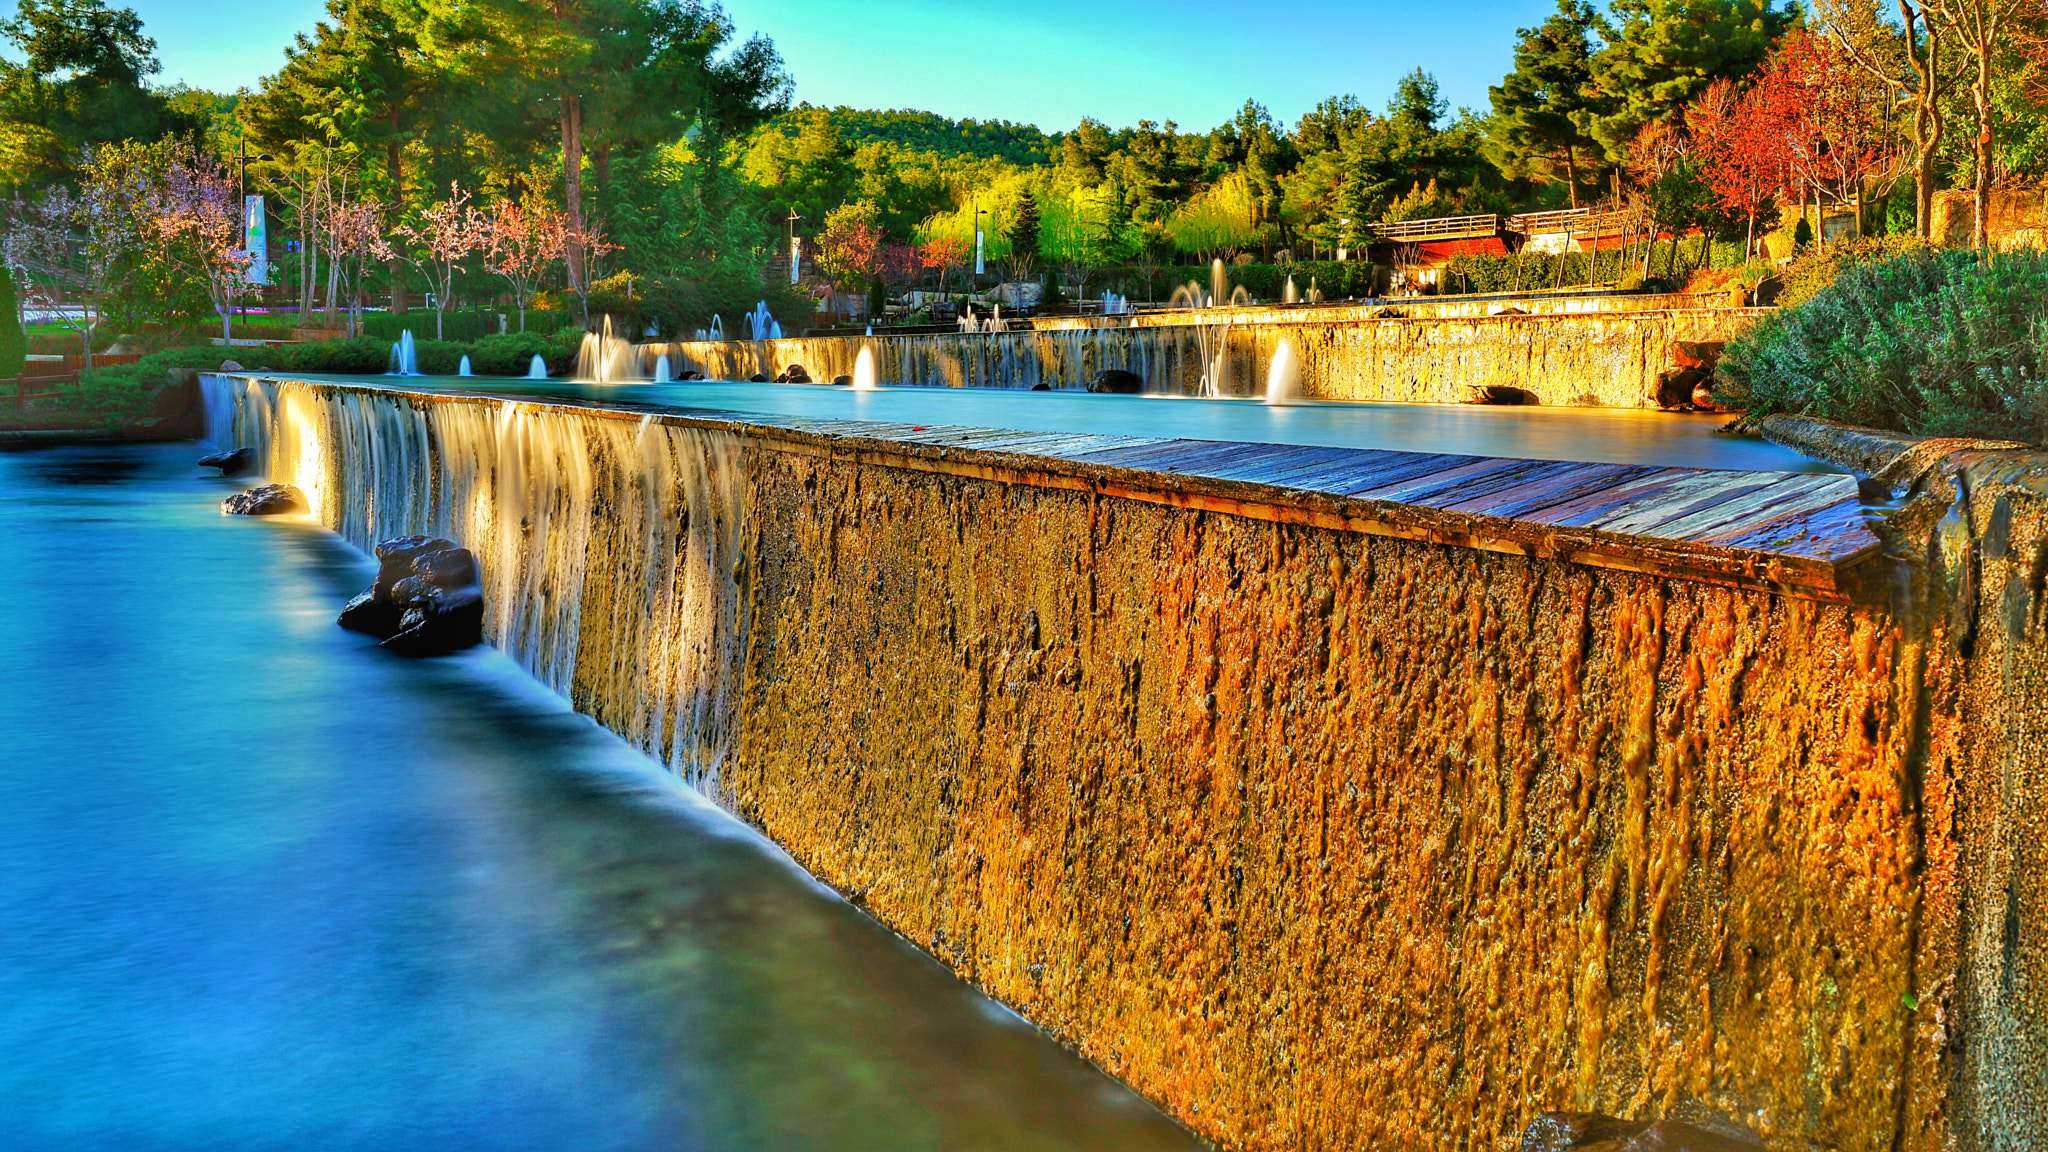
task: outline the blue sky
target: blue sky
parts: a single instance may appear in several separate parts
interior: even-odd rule
[[[1289,122],[1324,96],[1354,92],[1372,107],[1383,107],[1398,76],[1419,65],[1437,76],[1450,103],[1487,109],[1486,85],[1497,83],[1511,61],[1514,28],[1539,23],[1555,0],[1449,0],[1433,4],[1301,3],[1266,5],[1254,0],[1059,0],[993,5],[956,0],[727,0],[724,6],[743,34],[758,30],[773,38],[797,80],[797,97],[819,104],[924,109],[952,116],[1032,122],[1049,131],[1069,128],[1085,114],[1122,127],[1144,118],[1176,120],[1183,129],[1206,129],[1229,117],[1249,96]],[[325,10],[320,0],[267,0],[257,3],[210,0],[129,0],[158,42],[164,81],[232,91],[275,69],[295,30],[309,29]]]

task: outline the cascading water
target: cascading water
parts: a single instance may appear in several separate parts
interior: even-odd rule
[[[549,375],[544,357],[536,352],[532,357],[527,375],[527,379],[547,379]]]
[[[403,331],[399,340],[393,344],[387,374],[394,375],[418,375],[417,358],[413,333],[408,329]]]
[[[1292,341],[1283,337],[1278,342],[1269,367],[1265,400],[1267,404],[1284,404],[1299,395],[1301,370],[1298,354]]]
[[[1212,397],[1225,395],[1228,387],[1228,366],[1227,351],[1231,318],[1225,313],[1212,320],[1198,320],[1193,324],[1200,350],[1202,367],[1199,394]],[[1206,292],[1197,280],[1175,289],[1170,301],[1172,307],[1196,311],[1218,307],[1220,301],[1226,300],[1233,306],[1249,302],[1249,295],[1241,285],[1231,290],[1225,263],[1220,258],[1212,261],[1210,289]]]
[[[466,354],[460,358],[457,375],[461,377],[467,377],[472,376],[471,362],[469,356]]]
[[[737,732],[747,631],[745,474],[739,436],[615,414],[571,413],[491,400],[456,398],[425,406],[368,390],[328,390],[317,384],[204,377],[201,384],[211,439],[222,447],[250,447],[270,479],[301,487],[321,521],[367,552],[379,539],[422,533],[455,539],[476,552],[484,574],[487,639],[572,703],[666,763],[692,785],[718,799],[719,770]],[[611,610],[612,587],[648,590],[630,613]]]
[[[612,318],[606,315],[599,331],[586,333],[575,365],[574,378],[580,381],[596,383],[611,383],[645,379],[641,369],[638,349],[628,340],[614,335]]]
[[[875,390],[877,386],[875,361],[872,349],[864,346],[859,350],[852,375],[852,386],[855,390],[866,391]]]

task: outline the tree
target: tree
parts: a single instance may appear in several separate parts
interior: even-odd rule
[[[819,249],[819,265],[829,273],[840,288],[849,291],[868,284],[880,274],[884,240],[877,218],[878,212],[871,202],[860,201],[839,207],[828,214],[817,238]]]
[[[1930,29],[1939,28],[1941,34],[1962,50],[1970,65],[1968,89],[1977,129],[1972,143],[1974,208],[1971,244],[1980,251],[1988,249],[1987,230],[1990,186],[1993,178],[1993,139],[1995,116],[1994,65],[2008,33],[2021,11],[2025,0],[1928,0],[1920,6]]]
[[[79,191],[51,187],[33,200],[16,199],[3,245],[7,268],[22,270],[27,297],[43,311],[58,318],[81,334],[85,367],[90,370],[98,330],[125,281],[134,272],[142,241],[137,219],[150,194],[151,167],[133,147],[100,149],[83,164]]]
[[[0,380],[18,377],[24,370],[26,363],[27,341],[22,323],[14,270],[0,263]]]
[[[1788,145],[1797,111],[1781,103],[1782,89],[1760,85],[1741,91],[1732,80],[1715,80],[1687,111],[1684,123],[1693,140],[1699,170],[1721,207],[1746,219],[1745,258],[1754,248],[1756,221],[1790,180]]]
[[[539,288],[540,280],[559,254],[560,239],[567,222],[564,213],[542,206],[524,207],[509,198],[498,201],[483,223],[483,250],[486,272],[505,278],[520,316],[520,331],[526,331],[526,314]]]
[[[349,198],[344,184],[341,194],[325,202],[321,227],[336,274],[335,281],[341,297],[347,301],[350,317],[349,334],[352,339],[360,330],[362,312],[366,302],[368,269],[374,263],[388,263],[397,257],[385,234],[382,215],[378,205],[361,199]],[[439,312],[437,308],[437,336],[439,332]]]
[[[159,70],[154,41],[143,34],[141,18],[131,9],[109,9],[102,0],[20,0],[16,17],[0,24],[0,33],[24,56],[23,62],[0,61],[0,180],[16,190],[57,182],[70,183],[79,178],[79,158],[101,144],[195,132],[202,126],[194,117],[172,109],[164,96],[149,89],[145,81]]]
[[[1558,11],[1539,27],[1519,30],[1513,70],[1500,85],[1489,89],[1494,113],[1489,129],[1496,161],[1506,176],[1566,184],[1572,208],[1578,207],[1582,166],[1595,166],[1602,158],[1600,143],[1583,127],[1605,112],[1611,100],[1595,88],[1592,75],[1593,41],[1601,25],[1597,14],[1586,0],[1558,0]]]
[[[968,255],[968,247],[965,241],[953,236],[940,236],[926,239],[918,244],[914,250],[920,268],[937,273],[939,294],[945,294],[948,275],[951,270],[962,265]]]
[[[1924,238],[1931,235],[1936,159],[1946,127],[1941,105],[1946,78],[1939,62],[1940,28],[1919,0],[1897,0],[1900,20],[1895,26],[1884,19],[1875,0],[1817,0],[1816,9],[1825,31],[1842,53],[1873,82],[1901,91],[1911,102],[1910,138],[1913,150],[1916,234]]]
[[[1040,233],[1041,217],[1036,197],[1026,188],[1019,195],[1005,231],[1007,250],[1006,259],[1012,280],[1027,280],[1040,254]]]
[[[221,322],[224,347],[232,344],[231,322],[234,307],[249,291],[245,276],[251,258],[241,246],[243,239],[240,195],[235,177],[218,161],[202,152],[188,156],[183,148],[173,148],[160,181],[140,202],[139,231],[153,242],[167,266],[183,274],[202,288]]]
[[[483,250],[488,242],[485,219],[469,202],[469,194],[456,183],[451,183],[449,197],[421,211],[415,221],[400,226],[396,231],[415,245],[407,257],[427,278],[431,288],[436,316],[436,339],[442,339],[444,314],[453,300],[455,278],[465,260]]]
[[[1609,11],[1617,24],[1602,31],[1606,43],[1591,63],[1596,88],[1614,99],[1610,107],[1582,114],[1578,125],[1602,144],[1609,160],[1622,161],[1641,127],[1652,122],[1676,123],[1683,111],[1715,78],[1745,78],[1764,62],[1775,40],[1788,23],[1787,15],[1772,8],[1772,0],[1615,0]]]

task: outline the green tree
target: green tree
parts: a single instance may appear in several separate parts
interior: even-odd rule
[[[1031,261],[1036,259],[1040,250],[1040,232],[1041,215],[1036,198],[1028,189],[1020,193],[1005,233],[1010,258],[1014,261]]]
[[[22,324],[15,278],[12,268],[0,267],[0,379],[14,378],[21,374],[26,364],[27,342]]]
[[[1564,182],[1572,207],[1577,207],[1584,176],[1595,174],[1602,158],[1601,144],[1582,127],[1607,112],[1608,99],[1593,86],[1594,38],[1601,26],[1598,15],[1586,0],[1558,0],[1558,11],[1538,27],[1519,30],[1513,70],[1500,85],[1489,88],[1493,111],[1489,132],[1492,156],[1505,176],[1549,183]]]
[[[146,79],[159,71],[154,41],[143,33],[141,19],[133,9],[109,9],[102,0],[21,0],[16,17],[0,24],[0,34],[24,56],[23,62],[0,61],[0,180],[14,190],[77,181],[77,159],[99,144],[193,133],[204,126],[195,117],[173,109],[163,95],[149,88]]]
[[[1613,101],[1609,107],[1583,110],[1575,120],[1580,129],[1600,142],[1608,161],[1621,163],[1637,131],[1650,122],[1675,122],[1685,108],[1717,78],[1740,79],[1755,71],[1767,58],[1773,43],[1791,22],[1789,14],[1773,9],[1773,0],[1615,0],[1609,11],[1615,24],[1603,33],[1607,43],[1591,62],[1595,86]]]

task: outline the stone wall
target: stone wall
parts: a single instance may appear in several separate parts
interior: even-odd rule
[[[453,534],[484,559],[494,641],[603,722],[655,753],[874,915],[1230,1149],[1501,1148],[1541,1109],[1738,1116],[1789,1148],[2019,1150],[2047,1141],[2043,1003],[2048,970],[2042,691],[2048,670],[2048,458],[1981,451],[1936,456],[1888,531],[1902,578],[1888,604],[1831,603],[1104,495],[1070,476],[1009,481],[968,461],[952,472],[885,466],[857,438],[668,417],[325,385],[249,383],[236,404],[237,435],[313,496],[318,515],[359,544],[409,531]]]
[[[1669,366],[1672,342],[1727,340],[1763,313],[1750,308],[1606,313],[1357,320],[1310,320],[1075,328],[1033,332],[885,337],[818,337],[763,341],[687,342],[647,347],[649,356],[666,350],[675,369],[694,368],[713,378],[773,377],[791,363],[803,364],[818,381],[852,373],[861,348],[871,349],[880,383],[945,387],[1084,388],[1098,371],[1117,367],[1138,373],[1153,393],[1200,394],[1204,367],[1223,355],[1225,395],[1264,395],[1269,367],[1282,339],[1294,344],[1301,366],[1302,395],[1308,398],[1448,403],[1464,401],[1480,386],[1505,385],[1527,390],[1545,404],[1647,407],[1655,375]]]

